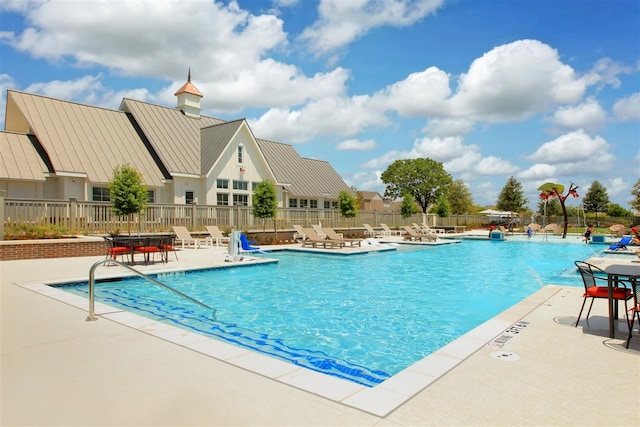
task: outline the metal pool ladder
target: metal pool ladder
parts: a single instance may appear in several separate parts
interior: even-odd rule
[[[89,272],[89,314],[86,320],[89,321],[94,321],[99,319],[95,316],[95,297],[94,293],[95,273],[96,268],[102,264],[109,263],[114,263],[129,270],[138,276],[154,284],[158,285],[187,299],[209,310],[214,310],[214,318],[215,316],[215,310],[203,303],[179,291],[172,288],[149,276],[144,274],[133,268],[119,261],[111,259],[104,259],[93,264]]]

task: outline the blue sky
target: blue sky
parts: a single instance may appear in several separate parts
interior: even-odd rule
[[[630,189],[640,176],[640,3],[636,0],[263,0],[213,1],[3,0],[0,4],[0,83],[3,112],[7,87],[81,103],[117,109],[124,97],[175,107],[174,93],[185,81],[190,66],[193,82],[203,94],[203,114],[224,119],[247,118],[256,137],[293,144],[302,156],[329,161],[348,183],[361,190],[385,192],[379,175],[396,159],[428,157],[441,162],[454,179],[464,179],[478,205],[493,205],[510,175],[521,182],[532,207],[538,204],[537,186],[549,181],[578,184],[582,196],[595,179],[604,184],[612,201],[629,209]],[[579,205],[581,198],[568,202]]]

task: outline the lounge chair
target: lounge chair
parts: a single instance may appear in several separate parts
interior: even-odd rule
[[[303,230],[302,226],[298,225],[293,225],[293,227],[295,230],[293,237],[294,240],[299,240],[303,241],[307,239],[307,237]]]
[[[321,239],[323,239],[327,238],[326,234],[322,229],[321,225],[317,224],[312,224],[312,228]]]
[[[440,233],[444,235],[445,231],[444,229],[436,228],[433,229],[426,225],[419,225],[416,223],[412,223],[412,224],[418,233],[423,234],[427,234],[432,233],[430,234]]]
[[[209,233],[211,235],[207,237],[207,240],[210,240],[213,244],[214,240],[217,247],[220,243],[228,243],[230,238],[223,235],[221,231],[217,226],[213,225],[206,226],[206,228]]]
[[[303,233],[307,236],[307,240],[302,242],[302,247],[310,247],[317,248],[319,247],[332,249],[337,247],[338,248],[343,248],[345,245],[345,243],[341,241],[336,241],[329,239],[323,239],[311,228],[303,228]]]
[[[331,228],[327,227],[324,227],[323,230],[326,234],[327,238],[333,241],[339,241],[344,242],[346,247],[347,244],[352,247],[355,246],[362,246],[362,239],[355,239],[345,238],[337,233]]]
[[[180,241],[183,250],[186,246],[190,246],[196,249],[200,248],[200,240],[191,236],[190,232],[188,231],[186,227],[182,226],[173,226],[172,228],[176,236],[176,240]]]
[[[404,240],[413,241],[426,241],[433,242],[438,240],[438,238],[435,234],[431,233],[419,233],[414,230],[411,226],[404,226],[406,233],[404,236]]]
[[[380,237],[384,237],[384,232],[382,231],[375,230],[371,225],[363,223],[363,225],[365,228],[365,233],[364,231],[365,236],[369,236],[375,238]]]
[[[609,250],[617,251],[618,250],[625,250],[627,249],[627,245],[632,241],[632,237],[630,236],[625,236],[627,237],[623,237],[620,241],[613,244],[609,246]]]
[[[403,230],[393,230],[387,225],[383,223],[380,223],[380,225],[383,229],[383,233],[384,232],[386,236],[392,236],[394,235],[399,236],[403,236],[407,232]]]

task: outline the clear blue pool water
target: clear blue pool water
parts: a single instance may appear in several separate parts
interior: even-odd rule
[[[280,358],[302,366],[370,386],[377,384],[426,356],[548,284],[583,286],[573,267],[573,261],[589,258],[594,252],[588,245],[529,242],[466,241],[458,244],[434,247],[409,248],[401,246],[395,251],[346,256],[302,253],[290,251],[273,252],[263,256],[279,259],[278,263],[238,268],[215,269],[157,276],[158,280],[214,308],[215,314],[158,286],[138,278],[96,283],[96,300],[187,329]],[[63,290],[87,296],[87,283],[64,285]]]

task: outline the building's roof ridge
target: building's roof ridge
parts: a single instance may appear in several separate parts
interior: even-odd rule
[[[125,113],[119,109],[115,109],[87,104],[75,101],[71,101],[40,94],[34,93],[13,89],[7,89],[7,92],[12,92],[24,95],[42,98],[58,102],[62,102],[79,106],[84,107],[92,108],[101,110],[105,110],[110,112],[121,113]]]

